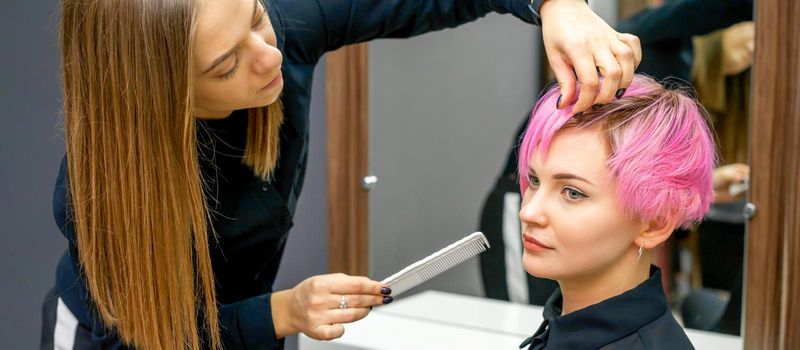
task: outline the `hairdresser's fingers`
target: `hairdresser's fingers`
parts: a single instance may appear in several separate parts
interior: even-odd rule
[[[371,309],[368,308],[350,308],[346,309],[331,310],[328,314],[330,323],[351,323],[362,319],[368,315]]]
[[[740,168],[740,171],[744,179],[745,178],[749,178],[750,174],[750,166],[746,164],[739,164]]]
[[[590,56],[577,56],[574,67],[581,85],[578,100],[573,107],[572,112],[574,114],[584,111],[590,107],[593,103],[597,94],[599,85],[599,79],[594,59]]]
[[[345,330],[343,324],[323,324],[303,333],[310,337],[317,340],[330,340],[340,338],[344,334]]]
[[[350,276],[339,273],[331,275],[333,277],[330,281],[330,292],[337,294],[371,294],[376,295],[387,294],[388,286],[379,282],[360,276]]]
[[[741,182],[748,178],[749,178],[749,174],[750,170],[749,165],[740,163],[736,163],[729,165],[732,169],[732,173],[731,177],[737,182]]]
[[[628,66],[622,68],[627,71],[628,67],[632,68],[632,71],[635,71],[642,59],[642,52],[641,45],[640,41],[638,37],[634,35],[626,33],[618,33],[618,39],[624,43],[632,50],[634,58],[632,67]],[[628,85],[624,85],[623,88],[627,88]]]
[[[735,163],[716,168],[713,172],[713,187],[716,189],[725,189],[729,186],[734,183],[745,181],[749,176],[749,165],[739,163]]]
[[[599,71],[603,78],[598,94],[595,100],[595,105],[607,104],[615,95],[620,83],[623,73],[620,63],[614,55],[608,51],[602,50],[597,53],[595,59]]]
[[[614,98],[621,98],[627,88],[632,82],[636,67],[634,50],[624,43],[620,42],[614,42],[612,45],[612,52],[617,60],[621,69],[621,76],[617,89],[614,93]]]
[[[390,303],[393,301],[393,297],[389,296],[379,296],[368,294],[332,294],[326,299],[328,300],[326,304],[332,309],[339,309],[343,298],[347,308],[367,308]]]
[[[564,61],[560,55],[556,55],[559,57],[552,58],[548,58],[552,69],[555,75],[560,91],[560,96],[556,108],[561,109],[569,105],[575,99],[576,85],[577,81],[571,66]]]

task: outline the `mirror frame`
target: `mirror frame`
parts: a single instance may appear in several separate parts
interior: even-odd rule
[[[367,276],[369,271],[368,238],[368,192],[361,187],[360,181],[368,172],[368,67],[367,63],[368,53],[367,44],[358,44],[345,47],[327,54],[326,80],[328,159],[327,165],[328,177],[328,264],[330,272],[341,272],[352,275]]]
[[[756,207],[756,213],[748,226],[746,246],[744,325],[744,343],[746,349],[795,349],[800,348],[800,286],[800,276],[793,267],[800,266],[800,184],[798,177],[800,170],[800,107],[800,20],[800,0],[757,0],[755,9],[756,39],[752,87],[752,108],[750,127],[750,143],[751,187],[748,198]]]
[[[800,349],[800,326],[800,277],[791,267],[800,266],[800,159],[797,152],[800,148],[800,29],[800,0],[756,0],[756,46],[752,85],[752,106],[755,118],[751,118],[750,141],[751,186],[748,199],[758,208],[748,227],[746,247],[744,324],[743,331],[744,349]],[[326,78],[328,141],[328,233],[329,271],[358,275],[369,275],[368,192],[361,187],[361,179],[368,173],[368,48],[365,43],[342,48],[327,55]]]

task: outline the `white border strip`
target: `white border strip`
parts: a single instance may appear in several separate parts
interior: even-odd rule
[[[520,195],[517,193],[510,192],[505,194],[504,198],[503,213],[503,238],[505,250],[504,254],[506,270],[506,282],[510,301],[514,303],[529,304],[529,295],[527,281],[527,274],[522,265],[522,260],[521,225],[518,214],[520,209]]]
[[[61,298],[58,298],[55,329],[54,330],[54,350],[73,350],[74,346],[78,323],[77,319],[64,303]]]

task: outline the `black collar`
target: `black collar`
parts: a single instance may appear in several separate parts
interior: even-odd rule
[[[612,342],[627,336],[655,320],[670,309],[663,292],[659,267],[651,265],[650,277],[633,289],[619,295],[561,317],[563,299],[560,288],[556,289],[545,304],[543,314],[544,320],[533,336],[526,339],[519,347],[523,348],[529,345],[529,350],[541,349],[545,347],[557,349],[570,348],[599,348]]]

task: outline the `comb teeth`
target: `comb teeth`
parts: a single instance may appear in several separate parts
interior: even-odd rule
[[[447,270],[481,253],[489,248],[489,244],[484,235],[480,232],[476,232],[468,236],[407,267],[386,279],[382,283],[388,284],[391,288],[395,296],[438,275]]]

